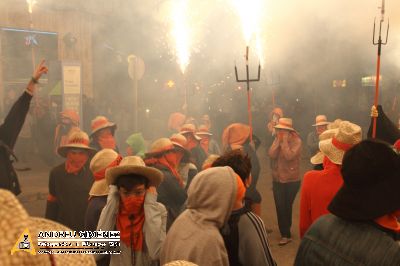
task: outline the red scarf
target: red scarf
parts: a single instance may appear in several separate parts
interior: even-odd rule
[[[77,175],[86,163],[89,157],[87,153],[76,153],[68,152],[66,157],[67,159],[65,162],[65,169],[67,173]]]
[[[110,131],[106,130],[102,130],[98,133],[97,138],[97,140],[101,148],[104,149],[108,148],[109,149],[115,149],[116,147],[116,143],[114,137]]]
[[[120,232],[120,239],[128,246],[135,251],[141,251],[143,248],[143,228],[145,220],[144,207],[144,199],[145,195],[140,196],[131,196],[121,199],[120,209],[117,218],[117,228]],[[131,215],[132,221],[129,219]],[[131,243],[131,239],[133,239],[133,243]],[[131,228],[133,223],[133,229]]]
[[[400,210],[389,214],[388,214],[379,218],[375,219],[375,222],[381,226],[385,228],[393,231],[397,233],[400,233],[400,224],[397,217],[400,217]]]
[[[183,181],[176,168],[171,166],[167,160],[166,161],[165,157],[162,157],[158,158],[150,158],[145,160],[146,165],[152,166],[150,165],[160,164],[166,167],[170,170],[177,180],[180,186],[183,187],[184,187],[184,185]]]
[[[209,143],[210,139],[207,137],[203,137],[205,138],[201,139],[200,143],[201,147],[205,152],[208,156],[209,150]]]

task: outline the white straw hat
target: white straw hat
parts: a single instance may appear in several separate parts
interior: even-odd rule
[[[322,141],[333,138],[333,137],[338,131],[338,129],[331,129],[325,131],[319,135],[319,141]],[[324,155],[321,151],[318,151],[312,158],[311,156],[310,162],[314,165],[322,164],[323,163]]]
[[[193,134],[193,135],[197,140],[201,140],[201,138],[196,135],[196,126],[193,124],[184,124],[181,128],[179,133],[183,135],[188,134]]]
[[[319,142],[319,147],[322,153],[330,159],[333,163],[341,165],[343,157],[346,151],[362,140],[362,132],[361,127],[348,121],[341,122],[337,133],[330,139],[325,140]]]
[[[293,122],[291,118],[280,118],[277,125],[273,127],[277,129],[282,129],[286,130],[295,131],[295,129],[293,127]]]
[[[143,160],[138,156],[128,156],[123,158],[119,165],[119,166],[106,170],[106,176],[107,184],[112,185],[110,184],[114,184],[119,176],[124,175],[134,174],[143,176],[149,180],[150,186],[154,186],[156,187],[163,181],[163,176],[162,172],[155,168],[146,166]]]
[[[102,129],[109,128],[110,128],[114,131],[116,128],[117,127],[115,123],[111,122],[104,116],[97,116],[96,118],[91,121],[91,127],[92,131],[90,135],[91,137],[96,133]]]
[[[330,123],[329,121],[328,123],[327,117],[324,115],[318,115],[317,117],[316,115],[315,124],[314,123],[313,127],[320,126],[329,125]]]
[[[108,195],[109,187],[106,181],[105,177],[105,173],[107,169],[118,166],[122,158],[118,153],[111,149],[103,149],[96,154],[92,159],[90,163],[90,169],[93,175],[95,180],[89,192],[89,196],[103,196]]]
[[[71,133],[68,137],[67,144],[60,147],[59,147],[57,151],[60,156],[65,157],[68,151],[68,150],[75,149],[81,149],[86,151],[91,155],[92,155],[97,151],[89,146],[89,139],[88,135],[84,132],[79,130],[76,130]]]

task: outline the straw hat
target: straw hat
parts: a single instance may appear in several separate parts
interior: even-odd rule
[[[322,126],[329,125],[330,123],[329,121],[328,123],[327,117],[324,115],[318,115],[317,117],[316,115],[315,124],[311,126],[315,127],[318,126]]]
[[[278,124],[273,128],[280,129],[294,131],[296,130],[293,127],[293,122],[291,118],[280,118]]]
[[[96,118],[91,121],[91,127],[92,131],[90,135],[91,137],[97,132],[102,129],[109,128],[111,128],[113,132],[115,131],[116,127],[117,127],[115,123],[110,122],[105,116],[97,116]]]
[[[154,186],[157,187],[162,181],[164,177],[161,171],[152,167],[147,167],[142,159],[138,156],[127,156],[120,162],[119,166],[112,168],[106,170],[106,180],[108,185],[114,184],[119,176],[124,175],[133,174],[140,175],[146,177],[149,181],[150,186]]]
[[[358,143],[362,140],[362,132],[361,127],[348,121],[341,122],[337,133],[330,139],[325,140],[319,142],[319,147],[322,153],[330,159],[333,163],[341,165],[344,154],[348,150],[353,146]]]
[[[69,119],[75,126],[78,126],[79,124],[80,118],[78,114],[75,110],[71,109],[66,109],[61,112],[60,113],[61,118]]]
[[[171,140],[167,138],[160,138],[153,142],[150,148],[150,151],[145,154],[146,159],[147,158],[161,155],[167,152],[171,151],[175,149],[175,147]]]
[[[186,148],[187,141],[186,137],[181,134],[177,133],[179,134],[173,134],[170,138],[171,141],[175,147],[176,148],[184,152],[184,154],[188,156],[190,155],[190,151]]]
[[[108,195],[109,189],[108,185],[105,179],[105,174],[106,170],[113,167],[118,166],[122,158],[118,153],[111,149],[103,149],[96,154],[92,159],[90,163],[90,169],[93,174],[95,180],[93,184],[89,193],[90,196],[103,196]]]
[[[201,140],[201,138],[196,135],[196,126],[193,124],[184,124],[181,128],[179,133],[183,135],[187,134],[191,134],[196,138],[194,139]]]
[[[173,261],[166,264],[163,265],[165,266],[198,266],[198,265],[191,262],[186,261],[182,260],[176,260],[178,261]]]
[[[248,125],[240,123],[233,123],[224,129],[222,136],[222,143],[224,148],[230,147],[232,149],[240,149],[242,148],[244,143],[250,138],[251,130],[251,129]]]
[[[213,134],[209,132],[209,130],[207,126],[205,125],[201,125],[200,127],[199,125],[198,131],[197,129],[196,135],[200,137],[203,136],[212,136]]]
[[[335,119],[337,120],[333,120],[335,121],[331,123],[327,126],[328,130],[331,129],[339,128],[340,124],[343,120],[339,119]]]
[[[16,242],[20,237],[24,230],[28,229],[34,246],[36,251],[39,250],[37,239],[38,233],[40,231],[71,231],[73,230],[60,224],[46,219],[40,218],[30,217],[27,212],[22,206],[14,194],[6,190],[0,189],[0,205],[2,206],[0,209],[0,228],[1,232],[0,251],[0,257],[1,265],[30,265],[34,266],[39,265],[52,265],[52,259],[56,265],[96,265],[93,255],[81,254],[64,254],[44,255],[40,254],[32,255],[26,252],[15,252],[12,256],[10,253]]]
[[[58,148],[58,154],[63,157],[66,157],[68,150],[73,149],[81,149],[86,151],[91,155],[92,155],[97,151],[89,146],[89,139],[88,135],[84,132],[79,130],[76,130],[71,133],[68,137],[67,144],[62,146]]]
[[[338,129],[331,129],[325,131],[321,134],[319,136],[319,141],[322,141],[333,138],[333,137],[338,131]],[[324,155],[321,151],[317,152],[312,158],[311,156],[310,162],[314,165],[322,164],[323,163]]]

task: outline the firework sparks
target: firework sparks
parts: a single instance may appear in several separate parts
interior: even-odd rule
[[[183,74],[185,72],[189,64],[191,52],[190,51],[190,30],[188,26],[188,20],[187,16],[188,10],[188,0],[177,0],[173,3],[172,12],[172,35],[175,41],[175,45],[177,60]]]
[[[262,37],[261,34],[261,19],[263,11],[265,8],[265,0],[231,0],[236,12],[240,19],[242,27],[243,35],[247,47],[253,44],[260,62],[262,62],[264,57]]]
[[[28,5],[28,10],[30,14],[32,14],[34,5],[38,2],[35,0],[26,0],[26,1]]]

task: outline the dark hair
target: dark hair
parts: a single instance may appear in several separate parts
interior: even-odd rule
[[[133,174],[130,174],[126,175],[122,175],[118,177],[116,181],[116,185],[118,188],[119,189],[122,187],[129,191],[130,190],[134,187],[138,185],[145,185],[146,188],[148,188],[149,184],[149,182],[147,178],[141,175]]]
[[[242,151],[240,150],[231,150],[233,151],[228,151],[226,152],[221,156],[213,162],[212,167],[223,166],[228,166],[232,168],[236,174],[238,174],[244,183],[246,182],[250,175],[252,166],[251,163],[250,157]]]

